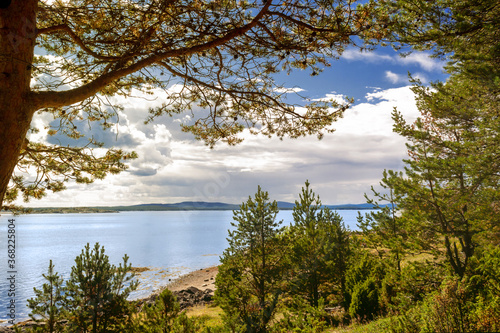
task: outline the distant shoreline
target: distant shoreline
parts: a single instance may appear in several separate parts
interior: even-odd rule
[[[19,212],[21,214],[68,214],[79,213],[83,214],[96,213],[114,213],[132,211],[218,211],[228,211],[237,210],[241,207],[235,204],[231,204],[215,202],[180,202],[182,203],[166,204],[146,204],[126,206],[113,206],[101,207],[97,206],[91,207],[61,207],[27,208],[23,211]],[[334,210],[370,210],[374,209],[373,205],[367,204],[347,204],[343,205],[325,205],[324,207]],[[292,210],[295,204],[286,202],[278,202],[278,208],[281,210]]]

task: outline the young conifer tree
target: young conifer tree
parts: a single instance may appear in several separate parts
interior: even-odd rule
[[[398,206],[405,194],[397,190],[397,185],[401,180],[404,173],[391,170],[384,170],[382,179],[380,183],[382,191],[378,191],[372,186],[373,197],[365,196],[367,203],[374,205],[374,210],[367,213],[364,216],[359,213],[358,218],[358,226],[364,233],[363,242],[368,247],[373,248],[378,252],[379,256],[384,256],[387,251],[397,271],[401,271],[401,262],[404,256],[412,246],[416,246],[415,242],[410,242],[411,234],[410,236],[409,227],[401,216]],[[421,247],[425,244],[420,242]],[[413,229],[414,233],[417,230]]]
[[[129,273],[131,266],[128,262],[128,255],[123,256],[123,263],[117,267],[109,263],[109,258],[104,252],[104,248],[97,243],[91,251],[88,242],[81,254],[76,259],[67,286],[68,294],[71,298],[69,308],[79,329],[85,332],[117,332],[120,320],[126,318],[131,312],[130,306],[126,300],[130,293],[137,288],[138,282],[133,280],[134,275]]]
[[[266,332],[270,321],[274,316],[279,298],[282,293],[283,274],[285,270],[286,251],[279,237],[281,221],[275,221],[278,210],[277,201],[269,203],[269,196],[267,192],[263,192],[259,186],[254,199],[250,198],[240,206],[240,210],[235,211],[232,224],[234,230],[229,232],[229,247],[224,251],[216,281],[216,299],[228,318],[237,318],[238,323],[246,326],[246,332]]]
[[[31,309],[30,318],[39,323],[43,323],[43,326],[37,326],[38,329],[44,332],[54,333],[63,331],[63,328],[59,321],[64,319],[67,312],[66,307],[68,299],[66,297],[63,285],[63,278],[56,272],[54,272],[54,266],[51,259],[49,264],[48,273],[42,275],[47,282],[42,285],[42,289],[32,288],[34,289],[35,297],[28,300],[28,307]]]
[[[292,294],[299,294],[304,296],[312,307],[318,307],[320,298],[324,296],[321,289],[325,283],[334,281],[339,282],[342,293],[344,289],[344,280],[343,276],[346,269],[346,262],[348,255],[348,237],[340,215],[322,206],[321,200],[309,187],[310,183],[306,181],[305,186],[299,196],[300,200],[295,202],[293,213],[294,223],[291,228],[292,246],[291,259],[294,278],[292,282]]]

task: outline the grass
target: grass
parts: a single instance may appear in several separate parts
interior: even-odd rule
[[[369,322],[365,324],[354,323],[348,326],[344,327],[328,328],[330,329],[325,330],[325,333],[386,333],[384,332],[391,333],[390,327],[391,321],[395,319],[394,317],[385,317],[387,318],[382,318]]]
[[[214,327],[219,326],[223,324],[221,317],[223,312],[221,308],[216,306],[210,305],[199,305],[201,306],[196,306],[186,309],[186,315],[191,318],[197,318],[204,322],[204,326],[209,327]]]

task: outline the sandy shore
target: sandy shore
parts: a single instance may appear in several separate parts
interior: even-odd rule
[[[170,282],[166,287],[167,288],[172,291],[178,291],[186,289],[192,286],[204,291],[204,290],[208,289],[215,290],[215,278],[218,272],[218,266],[197,270],[181,276],[177,278]]]

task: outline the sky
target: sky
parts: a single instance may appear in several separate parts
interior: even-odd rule
[[[63,207],[131,205],[151,203],[173,203],[185,201],[203,201],[239,204],[255,194],[259,185],[268,192],[272,200],[294,202],[307,179],[324,204],[365,203],[364,194],[379,183],[384,169],[402,170],[406,155],[405,140],[392,132],[391,113],[396,106],[408,122],[414,121],[419,114],[408,78],[408,72],[426,84],[436,80],[444,81],[443,62],[430,57],[430,53],[418,52],[403,58],[390,48],[380,48],[375,51],[362,53],[353,49],[347,49],[340,59],[332,61],[332,65],[318,76],[311,77],[308,72],[296,72],[289,76],[279,76],[277,81],[313,99],[352,97],[356,102],[335,125],[336,131],[319,141],[316,136],[281,140],[244,133],[245,140],[237,146],[228,146],[222,143],[211,149],[188,134],[180,131],[179,124],[185,115],[178,118],[163,117],[148,125],[144,124],[148,108],[162,103],[161,99],[115,98],[125,108],[120,113],[120,123],[110,131],[93,133],[108,146],[137,151],[139,158],[130,162],[128,170],[118,175],[111,175],[90,185],[67,183],[67,190],[57,193],[50,193],[42,199],[20,204],[31,207]],[[34,118],[34,125],[41,128],[53,120],[51,115],[43,114]],[[52,143],[56,140],[41,133],[30,139]]]

